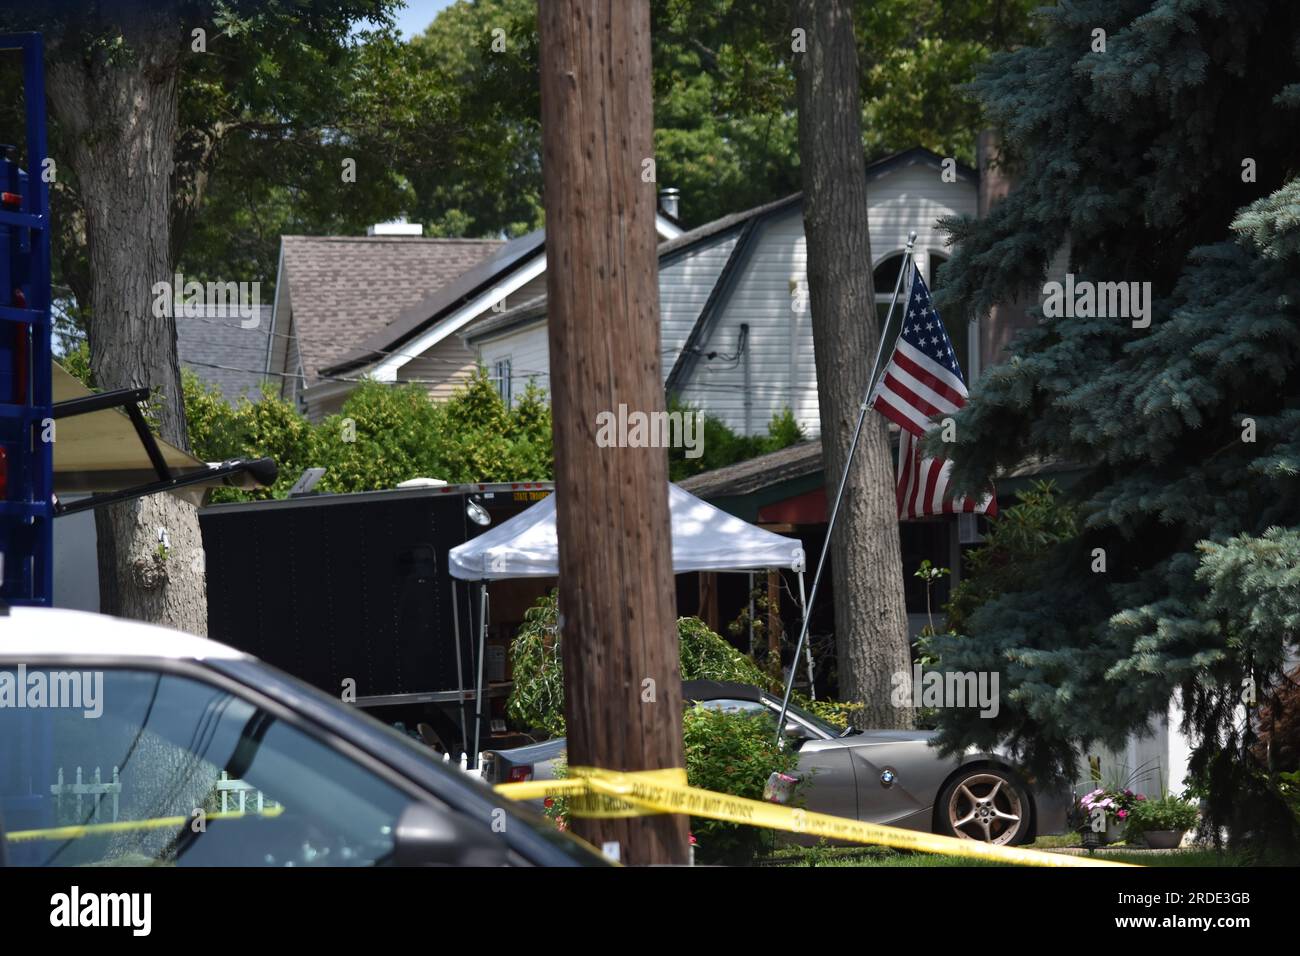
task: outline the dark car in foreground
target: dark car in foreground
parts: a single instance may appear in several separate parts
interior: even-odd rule
[[[18,607],[0,614],[0,726],[0,861],[10,865],[333,866],[404,865],[608,865],[608,859],[530,810],[495,795],[483,782],[441,762],[440,755],[346,704],[237,650],[174,630],[80,612]]]
[[[1036,787],[1007,755],[972,750],[958,756],[943,758],[931,744],[934,732],[888,730],[842,731],[793,705],[787,711],[784,737],[799,752],[798,775],[805,782],[800,792],[805,809],[875,823],[1007,845],[1029,843],[1036,835],[1064,831],[1070,799],[1068,792]],[[484,774],[491,783],[553,778],[555,764],[564,758],[566,740],[559,738],[528,746],[484,753]],[[726,711],[764,715],[772,720],[773,731],[782,706],[779,698],[751,685],[711,681],[684,681],[683,701]]]

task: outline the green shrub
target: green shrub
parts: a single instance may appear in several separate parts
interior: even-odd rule
[[[697,705],[684,712],[683,731],[688,781],[691,786],[757,800],[762,798],[764,785],[773,771],[792,774],[798,762],[798,753],[790,748],[782,748],[776,743],[775,723],[768,715],[725,712]],[[692,817],[691,829],[698,842],[696,853],[698,862],[736,865],[750,862],[770,836],[770,832],[756,827]]]
[[[970,617],[983,605],[1006,593],[1021,590],[1033,584],[1034,578],[1030,570],[1043,556],[1078,533],[1078,516],[1074,506],[1062,498],[1054,481],[1039,480],[1018,494],[1017,503],[989,522],[989,529],[982,547],[968,551],[965,557],[966,569],[961,581],[952,590],[949,602],[945,606],[948,631],[960,634],[969,633]]]
[[[525,614],[525,618],[511,645],[513,687],[507,703],[507,713],[517,726],[526,730],[540,730],[551,736],[564,735],[564,693],[562,661],[556,627],[557,612],[555,591],[539,599]],[[754,662],[734,648],[696,617],[683,617],[678,620],[681,675],[683,680],[703,679],[734,682],[767,687],[768,679]]]
[[[1159,799],[1138,801],[1129,809],[1125,830],[1125,840],[1131,843],[1138,842],[1144,832],[1168,830],[1189,830],[1196,826],[1198,818],[1198,812],[1195,806],[1171,795]]]

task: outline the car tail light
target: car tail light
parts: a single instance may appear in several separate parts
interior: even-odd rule
[[[516,766],[511,768],[508,774],[508,782],[514,783],[521,782],[525,782],[531,779],[533,769],[531,765]]]
[[[0,196],[0,205],[10,209],[19,209],[22,205],[22,195],[14,192],[4,191]]]

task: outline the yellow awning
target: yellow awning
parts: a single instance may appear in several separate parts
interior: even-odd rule
[[[117,408],[108,408],[57,419],[53,455],[55,494],[110,492],[157,482],[160,478],[129,416]],[[154,435],[155,442],[174,478],[207,470],[210,465]],[[57,403],[94,394],[57,363],[53,363],[53,401]],[[186,490],[235,484],[244,487],[259,487],[250,475],[217,477],[208,485],[197,483]]]

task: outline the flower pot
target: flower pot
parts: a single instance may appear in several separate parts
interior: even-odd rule
[[[1125,826],[1123,822],[1118,820],[1110,819],[1107,823],[1107,827],[1103,835],[1103,844],[1110,844],[1122,842],[1124,835]]]
[[[1143,836],[1148,846],[1153,849],[1173,849],[1179,846],[1186,831],[1182,830],[1158,830],[1144,832]]]

